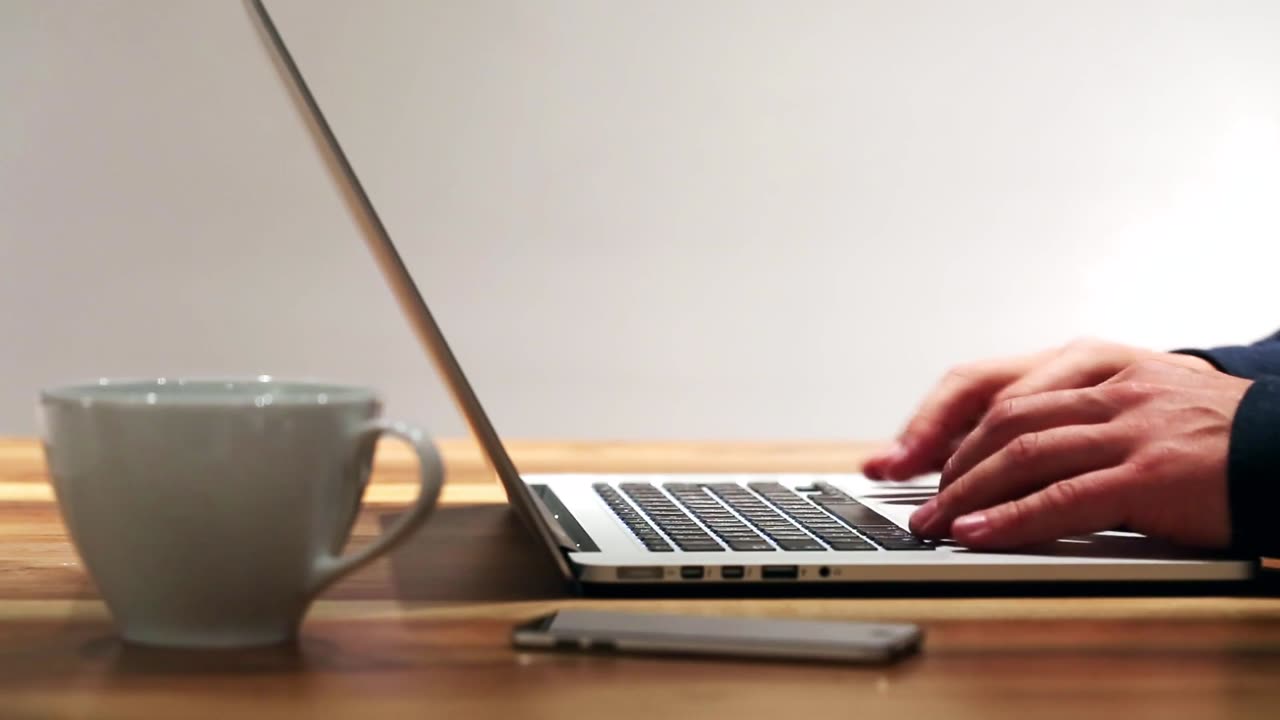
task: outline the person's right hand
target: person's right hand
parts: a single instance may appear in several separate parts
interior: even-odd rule
[[[867,460],[861,470],[867,477],[879,480],[906,480],[921,474],[940,471],[952,452],[993,406],[1006,399],[1056,390],[1077,389],[1101,384],[1137,361],[1155,358],[1201,370],[1215,370],[1206,360],[1187,355],[1165,353],[1096,340],[1086,339],[1031,355],[1000,359],[959,366],[949,371],[928,396],[890,449]]]

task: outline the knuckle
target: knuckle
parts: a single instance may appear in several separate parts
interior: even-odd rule
[[[954,423],[945,410],[933,409],[935,410],[923,411],[914,417],[908,424],[906,434],[915,438],[917,442],[922,441],[927,438],[932,442],[947,435],[950,431]]]
[[[1020,398],[1028,397],[1030,392],[1025,384],[1020,382],[1016,382],[1007,386],[994,395],[991,402],[993,408],[1001,404]]]
[[[1122,406],[1130,406],[1144,402],[1154,396],[1155,386],[1149,383],[1141,382],[1124,376],[1122,372],[1119,381],[1106,386],[1104,391],[1108,399]]]
[[[1138,381],[1131,383],[1132,389],[1139,400],[1145,402],[1157,397],[1164,391],[1164,386],[1151,382]]]
[[[1025,433],[1015,438],[1008,446],[1008,452],[1011,460],[1018,463],[1024,463],[1032,460],[1037,457],[1041,449],[1042,439],[1040,433]]]
[[[1122,368],[1113,376],[1113,380],[1117,383],[1130,382],[1139,374],[1139,366],[1141,361],[1133,363],[1129,363]]]
[[[940,472],[944,478],[951,478],[954,474],[956,463],[956,456],[953,452],[945,461]]]
[[[1019,498],[1006,503],[993,512],[993,519],[996,523],[1007,531],[1011,530],[1016,532],[1019,527],[1025,525],[1032,513],[1032,509],[1026,498]]]
[[[1057,509],[1073,507],[1082,501],[1083,487],[1077,482],[1063,481],[1054,484],[1045,489],[1045,499],[1048,506]]]
[[[975,363],[967,363],[954,366],[947,370],[943,379],[953,383],[966,383],[981,375],[982,371],[979,365]]]
[[[1091,354],[1098,352],[1107,348],[1110,344],[1096,337],[1088,336],[1083,336],[1072,340],[1065,346],[1065,350],[1072,353]]]
[[[1144,445],[1132,453],[1127,463],[1134,475],[1138,477],[1156,477],[1161,475],[1172,466],[1176,466],[1179,462],[1180,449],[1172,443],[1150,443]]]
[[[987,424],[997,430],[1005,428],[1018,420],[1023,404],[1018,397],[1008,397],[995,402],[988,413]]]
[[[1128,460],[1117,466],[1110,476],[1106,490],[1108,499],[1120,512],[1123,517],[1128,519],[1143,508],[1150,508],[1150,497],[1146,481],[1149,476],[1143,470],[1141,464]]]
[[[1114,389],[1114,384],[1104,384],[1081,390],[1076,396],[1080,401],[1082,410],[1087,408],[1089,413],[1112,420],[1124,408]]]
[[[1158,456],[1151,454],[1147,439],[1153,433],[1153,426],[1149,418],[1141,417],[1146,413],[1134,412],[1127,415],[1117,422],[1116,438],[1119,448],[1123,455],[1126,464],[1135,465],[1141,468],[1149,467],[1151,463],[1155,461]]]
[[[1004,368],[1007,362],[999,359],[992,360],[982,360],[957,364],[949,369],[945,376],[947,380],[967,385],[984,383],[1006,372]]]
[[[1115,410],[1123,407],[1130,391],[1126,384],[1114,377],[1109,381],[1101,384],[1087,390],[1086,393],[1092,401],[1102,406]]]
[[[1170,364],[1162,359],[1154,358],[1142,358],[1130,364],[1127,369],[1136,377],[1148,377],[1163,374],[1169,370]]]

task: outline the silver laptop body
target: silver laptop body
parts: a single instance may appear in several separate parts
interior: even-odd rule
[[[581,474],[521,475],[507,453],[261,0],[249,0],[252,13],[312,132],[326,152],[329,168],[361,225],[366,242],[405,315],[443,379],[509,496],[509,501],[565,577],[578,587],[599,585],[714,584],[758,587],[763,583],[1093,583],[1234,583],[1252,579],[1257,562],[1180,550],[1131,533],[1112,532],[1062,540],[1028,553],[980,553],[946,543],[925,543],[905,531],[911,511],[936,491],[936,476],[899,484],[875,483],[857,474]]]

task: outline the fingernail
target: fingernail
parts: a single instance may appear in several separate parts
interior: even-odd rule
[[[861,467],[861,472],[867,477],[874,480],[883,479],[882,467],[884,463],[884,456],[874,456],[866,460]]]
[[[940,471],[940,485],[944,486],[949,483],[954,473],[955,455],[953,454],[948,457]]]
[[[968,514],[956,519],[952,525],[952,535],[959,541],[979,541],[990,532],[990,522],[986,513],[980,512]]]
[[[898,441],[885,455],[883,461],[882,474],[889,479],[899,479],[902,474],[898,466],[909,456],[910,449],[905,441]]]
[[[909,524],[913,533],[923,535],[928,534],[935,519],[938,511],[936,500],[931,499],[917,509],[909,518]]]
[[[874,480],[880,480],[885,478],[886,468],[894,457],[894,452],[896,445],[876,455],[869,457],[863,464],[860,471],[867,477]]]

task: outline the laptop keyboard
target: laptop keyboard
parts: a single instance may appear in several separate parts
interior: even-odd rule
[[[824,551],[931,550],[935,546],[917,538],[859,501],[826,483],[816,483],[797,492],[776,482],[728,483],[665,483],[625,482],[616,487],[604,482],[592,486],[615,514],[651,552],[670,552],[676,548],[688,552],[749,551]]]

